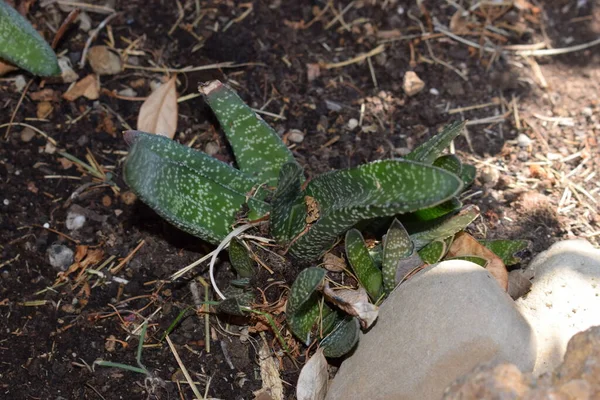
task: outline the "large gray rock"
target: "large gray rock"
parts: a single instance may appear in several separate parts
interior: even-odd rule
[[[533,277],[531,292],[516,301],[517,307],[533,326],[536,334],[538,346],[538,355],[533,374],[539,375],[554,369],[562,362],[568,343],[572,336],[593,326],[600,325],[600,250],[594,248],[589,242],[582,240],[571,240],[557,243],[536,257],[523,273],[526,277]]]
[[[509,362],[515,364],[523,371],[532,371],[535,362],[536,346],[532,329],[516,309],[512,300],[485,269],[467,261],[446,261],[425,270],[395,290],[381,307],[377,323],[368,333],[361,335],[359,344],[354,354],[342,363],[340,370],[332,382],[326,399],[372,399],[417,400],[440,399],[446,387],[458,377],[470,371],[480,362]]]

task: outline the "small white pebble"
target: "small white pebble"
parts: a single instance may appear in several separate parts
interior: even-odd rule
[[[403,15],[405,11],[404,7],[400,6],[397,9],[397,14],[399,15]]]
[[[27,83],[27,82],[24,76],[22,75],[18,75],[15,77],[14,84],[17,92],[22,92],[25,87]]]
[[[4,205],[7,206],[11,203],[10,202],[8,199],[4,199],[3,202]]]
[[[304,133],[301,131],[297,129],[294,129],[290,130],[287,137],[290,142],[299,144],[303,142],[304,138]]]
[[[440,94],[438,90],[436,88],[432,88],[429,90],[430,94],[437,96]]]
[[[46,222],[46,223],[43,224],[43,228],[47,229],[50,228],[50,224]]]
[[[347,125],[348,129],[352,130],[356,128],[358,125],[358,120],[354,119],[356,118],[352,118],[348,121]]]
[[[520,134],[519,134],[517,138],[517,142],[519,146],[525,148],[530,146],[532,142],[532,140],[526,135],[522,133]]]

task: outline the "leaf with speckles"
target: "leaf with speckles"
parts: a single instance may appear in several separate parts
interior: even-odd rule
[[[457,121],[444,127],[442,131],[420,146],[404,157],[404,159],[421,162],[427,164],[432,164],[459,134],[463,131],[466,122],[461,122]]]
[[[499,257],[500,257],[506,266],[510,266],[518,263],[522,260],[515,255],[529,248],[530,242],[526,240],[480,240],[479,242]]]
[[[255,262],[250,256],[248,250],[239,238],[235,237],[230,242],[228,250],[230,261],[233,267],[236,271],[240,277],[245,278],[251,277],[255,275]]]
[[[476,256],[471,256],[467,255],[469,256],[461,256],[449,258],[445,259],[448,260],[459,260],[468,261],[476,264],[480,266],[485,268],[488,263],[488,260],[482,257]]]
[[[479,216],[479,210],[477,206],[469,205],[456,214],[448,217],[444,217],[439,221],[434,221],[434,223],[426,229],[420,232],[411,234],[410,236],[416,249],[420,250],[431,242],[437,239],[443,239],[453,235],[465,228]]]
[[[382,271],[384,288],[387,293],[391,292],[396,285],[396,273],[401,260],[410,256],[413,251],[413,244],[408,233],[402,224],[396,219],[394,219],[385,236],[383,242],[383,252]]]
[[[357,229],[351,229],[346,233],[345,240],[345,248],[347,258],[359,282],[366,290],[373,301],[377,301],[382,293],[382,272],[376,267],[374,262],[369,253],[362,235]]]
[[[270,217],[270,227],[271,233],[280,244],[284,245],[288,243],[305,228],[306,206],[303,200],[302,188],[301,187],[303,179],[302,169],[297,163],[286,163],[281,168],[279,182],[272,201],[272,209]]]
[[[443,203],[436,206],[420,210],[410,214],[407,218],[408,221],[423,221],[421,222],[431,221],[458,210],[462,207],[462,202],[455,197]]]
[[[61,71],[54,51],[26,19],[4,1],[0,1],[0,58],[10,62],[19,67],[39,76],[48,76],[59,75]]]
[[[303,307],[308,301],[326,276],[326,272],[323,268],[311,267],[303,270],[299,273],[294,282],[291,289],[289,298],[286,307],[286,314],[293,314]]]
[[[203,85],[199,89],[206,101],[213,111],[226,135],[234,153],[238,167],[245,173],[270,186],[276,186],[281,167],[287,163],[296,163],[291,152],[285,145],[275,131],[267,123],[242,101],[235,91],[216,80]]]
[[[335,243],[338,236],[358,222],[366,219],[412,212],[440,204],[458,194],[462,188],[462,181],[455,175],[439,168],[401,159],[378,161],[350,169],[334,171],[317,177],[308,183],[305,194],[313,198],[319,206],[320,216],[305,233],[300,235],[290,248],[290,253],[298,259],[311,261],[316,259]]]
[[[347,318],[340,322],[329,335],[320,342],[320,346],[323,348],[325,357],[335,358],[340,357],[351,351],[358,342],[360,329],[358,320],[355,318]]]
[[[205,154],[177,143],[165,137],[136,131],[127,131],[124,137],[131,147],[124,168],[124,177],[127,183],[135,194],[164,218],[179,228],[212,243],[219,243],[231,230],[231,226],[235,223],[237,214],[247,206],[263,215],[269,211],[269,206],[258,198],[246,196],[260,184],[238,170]]]
[[[453,173],[458,176],[460,176],[462,169],[462,163],[456,155],[452,154],[447,154],[437,158],[433,163],[433,165],[441,168]]]
[[[460,176],[463,181],[464,185],[465,189],[466,188],[472,184],[475,179],[476,175],[476,169],[473,165],[467,164],[463,164],[462,167],[461,175]]]
[[[320,311],[319,300],[321,296],[317,291],[326,274],[326,270],[316,267],[311,267],[301,271],[296,278],[292,286],[286,307],[286,318],[291,331],[306,344],[310,341],[310,332],[317,321],[319,317]]]
[[[446,243],[447,239],[439,239],[432,241],[419,250],[418,253],[421,258],[425,263],[430,264],[434,264],[440,261],[444,256],[447,252],[449,247]]]

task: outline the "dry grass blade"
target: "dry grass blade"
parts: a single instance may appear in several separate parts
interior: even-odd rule
[[[168,335],[167,334],[166,339],[171,350],[180,368],[184,375],[194,394],[196,398],[202,400],[203,398],[186,368],[181,359],[176,349]]]
[[[176,77],[174,76],[158,88],[145,100],[140,109],[137,122],[137,129],[145,132],[154,133],[168,137],[172,139],[176,133],[178,114],[178,108],[176,86]]]

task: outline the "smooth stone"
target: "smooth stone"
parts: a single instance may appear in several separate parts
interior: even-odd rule
[[[533,372],[536,376],[552,370],[562,362],[569,340],[577,333],[596,325],[600,325],[600,251],[584,240],[570,240],[556,243],[544,252],[539,254],[522,273],[527,277],[533,276],[531,289],[529,293],[516,301],[517,307],[534,328],[538,345],[538,354],[536,364]]]
[[[50,264],[53,268],[59,271],[63,271],[67,270],[74,260],[74,252],[69,248],[63,245],[59,244],[53,244],[47,249],[47,253]]]
[[[369,399],[424,400],[441,398],[445,388],[457,378],[467,373],[481,362],[508,362],[517,365],[521,370],[531,371],[535,363],[536,348],[533,330],[517,310],[512,299],[505,293],[486,270],[471,262],[455,260],[441,262],[426,269],[395,290],[381,306],[378,321],[368,333],[361,335],[356,352],[343,362],[327,394],[327,400],[348,399]]]

